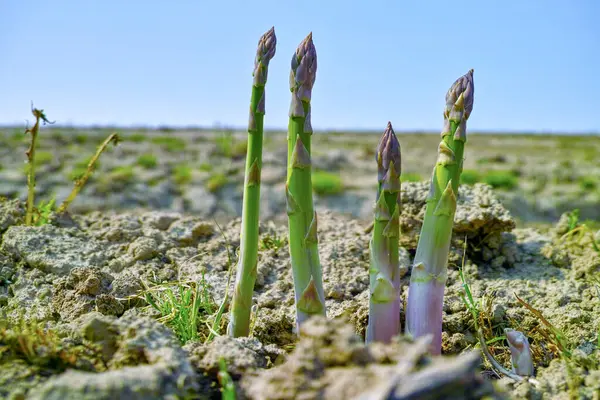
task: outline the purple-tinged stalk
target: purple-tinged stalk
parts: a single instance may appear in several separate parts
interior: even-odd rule
[[[294,285],[297,322],[297,332],[302,323],[313,315],[325,315],[325,301],[322,282],[322,273],[318,251],[317,216],[313,206],[311,171],[311,138],[313,130],[311,124],[311,105],[312,89],[316,78],[317,56],[311,33],[301,42],[291,60],[290,87],[292,97],[289,114],[286,196],[289,231],[289,245]]]
[[[400,279],[398,246],[400,230],[399,225],[400,199],[401,152],[400,145],[389,121],[387,127],[379,143],[376,154],[376,160],[378,167],[378,188],[374,212],[374,224],[370,246],[370,292],[369,319],[366,336],[366,342],[378,341],[383,342],[388,342],[396,335],[400,333]]]
[[[442,309],[447,273],[447,263],[457,198],[460,175],[462,170],[464,148],[466,140],[466,123],[472,111],[474,98],[473,69],[456,80],[446,95],[446,104],[444,112],[444,127],[441,135],[442,139],[439,145],[437,162],[432,175],[430,189],[427,199],[426,211],[412,269],[406,313],[406,332],[415,337],[433,334],[430,350],[433,355],[441,354]]]
[[[527,337],[522,332],[506,328],[505,332],[511,353],[512,369],[514,373],[520,376],[533,376],[534,372],[534,369],[530,347]]]
[[[263,124],[265,112],[265,88],[268,72],[268,66],[276,51],[276,39],[274,26],[260,38],[255,59],[248,129],[248,140],[243,200],[242,223],[240,237],[240,253],[237,269],[235,288],[233,299],[230,322],[228,326],[228,333],[234,337],[248,336],[249,333],[252,299],[257,273],[257,260],[258,256],[260,187],[262,160],[263,134]]]

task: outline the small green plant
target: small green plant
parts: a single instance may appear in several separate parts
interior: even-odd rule
[[[595,177],[591,176],[585,176],[580,178],[579,183],[582,190],[587,191],[591,191],[596,189],[598,185],[598,181]]]
[[[125,165],[127,166],[119,166],[114,168],[108,175],[108,179],[111,181],[123,183],[128,183],[132,181],[135,175],[133,166]]]
[[[135,143],[141,143],[147,140],[148,139],[147,136],[141,133],[135,133],[124,138],[124,140]]]
[[[32,225],[33,221],[35,189],[35,169],[36,163],[35,159],[37,138],[41,121],[44,125],[55,123],[49,121],[42,110],[34,108],[32,103],[31,108],[31,112],[35,118],[35,122],[32,128],[28,128],[25,130],[25,134],[29,133],[31,136],[30,146],[26,153],[28,160],[27,178],[28,188],[27,207],[25,221],[26,225]]]
[[[181,152],[185,150],[187,146],[186,141],[181,138],[173,136],[156,136],[151,139],[152,143],[162,146],[169,152]]]
[[[344,189],[344,185],[342,180],[340,176],[329,172],[316,170],[312,174],[312,187],[314,192],[320,195],[333,195],[341,193]]]
[[[54,155],[52,152],[46,151],[38,151],[36,154],[35,163],[37,168],[38,167],[42,165],[47,164],[53,161],[54,159]]]
[[[406,172],[401,175],[400,180],[402,182],[419,182],[423,181],[423,179],[421,175],[417,173],[406,173]]]
[[[145,288],[144,297],[147,303],[161,314],[159,321],[171,327],[182,344],[195,340],[204,340],[209,333],[205,324],[210,316],[215,310],[216,306],[209,294],[206,281],[203,276],[200,282],[178,282],[158,285],[151,287],[144,283]]]
[[[228,180],[227,176],[225,174],[221,173],[216,173],[212,175],[211,175],[207,181],[206,183],[206,187],[210,192],[214,193],[216,192],[225,185],[227,184]]]
[[[276,251],[284,247],[287,243],[287,238],[280,236],[276,232],[275,234],[263,236],[259,242],[259,250],[263,251],[266,250],[274,250]]]
[[[472,185],[481,181],[481,175],[478,171],[470,169],[466,169],[461,172],[460,182],[461,184]]]
[[[84,134],[75,134],[73,138],[75,142],[76,143],[82,145],[88,142],[88,136]]]
[[[216,149],[216,155],[223,156],[229,158],[236,158],[243,157],[247,152],[247,140],[240,141],[236,140],[232,132],[228,131],[215,139]]]
[[[120,139],[116,133],[112,133],[101,143],[96,152],[89,161],[81,175],[76,177],[73,189],[67,198],[63,202],[58,209],[59,214],[66,211],[68,207],[80,192],[94,171],[98,164],[98,160],[100,156],[106,149],[110,143],[114,143],[115,147],[117,145]]]
[[[55,210],[55,205],[56,201],[54,197],[47,201],[41,201],[36,209],[36,214],[34,217],[34,225],[39,226],[47,224],[49,221],[50,214]]]
[[[235,386],[232,379],[227,370],[227,366],[225,360],[221,357],[219,360],[219,368],[218,379],[221,386],[222,400],[236,400]]]
[[[199,170],[204,172],[208,172],[212,171],[213,167],[210,163],[203,163],[199,165]]]
[[[497,170],[492,170],[487,172],[484,178],[484,182],[496,189],[500,189],[509,190],[516,188],[518,185],[518,179],[511,171]]]
[[[158,164],[158,161],[156,155],[149,153],[145,154],[141,154],[137,159],[137,164],[146,169],[151,169],[155,168]]]
[[[496,155],[489,157],[485,157],[479,158],[476,162],[481,165],[488,164],[503,164],[507,162],[506,156],[505,156],[501,154],[496,154]]]
[[[175,183],[179,185],[183,185],[189,183],[192,179],[192,168],[185,164],[179,164],[174,167],[173,172],[173,179]]]
[[[568,213],[567,214],[567,227],[568,231],[561,237],[561,240],[566,240],[572,243],[576,243],[580,245],[584,244],[584,240],[589,241],[596,252],[600,253],[600,243],[598,240],[597,236],[587,223],[580,223],[580,213],[579,209],[575,209]]]
[[[74,346],[65,345],[55,331],[45,328],[36,320],[27,321],[21,316],[16,323],[10,324],[3,318],[0,322],[0,362],[11,359],[20,359],[39,370],[55,374],[71,369],[83,369],[91,371],[102,371],[107,368],[102,361],[101,351],[96,347],[84,341],[80,345]],[[89,362],[80,362],[84,360]]]

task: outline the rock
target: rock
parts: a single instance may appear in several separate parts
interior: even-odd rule
[[[139,237],[134,242],[129,245],[128,252],[132,257],[136,261],[142,261],[150,259],[157,255],[157,244],[155,240],[147,237]]]
[[[61,275],[65,274],[74,268],[83,268],[102,265],[108,261],[104,252],[105,248],[99,243],[86,237],[74,234],[74,232],[49,225],[44,225],[40,227],[18,226],[11,226],[3,236],[2,249],[15,259],[22,260],[32,268],[37,268],[45,272]]]
[[[189,245],[195,243],[196,241],[208,238],[212,236],[214,232],[214,228],[213,224],[205,222],[199,218],[191,217],[186,217],[175,222],[169,227],[168,232],[170,237],[181,245]]]
[[[214,212],[217,206],[217,200],[216,196],[207,190],[206,190],[204,186],[194,185],[186,190],[183,197],[186,204],[186,211],[203,216],[209,216]]]
[[[177,213],[161,211],[154,211],[143,214],[141,218],[143,222],[151,227],[162,231],[166,231],[172,223],[181,218],[181,215]]]
[[[123,317],[117,320],[104,319],[104,317],[94,316],[83,320],[81,329],[87,338],[104,346],[104,353],[109,359],[108,364],[112,370],[98,373],[91,373],[74,370],[69,370],[60,375],[53,377],[30,392],[27,398],[34,400],[83,400],[90,399],[98,400],[129,399],[136,400],[177,398],[176,396],[184,397],[192,392],[196,392],[195,373],[184,351],[179,345],[171,330],[159,323],[148,318],[132,316]],[[116,341],[117,334],[121,340]]]
[[[495,393],[492,384],[484,381],[478,371],[481,360],[478,354],[474,353],[458,358],[439,358],[432,361],[427,354],[428,340],[422,340],[412,343],[403,339],[388,345],[377,343],[366,345],[354,332],[354,328],[340,320],[331,320],[321,317],[313,317],[302,326],[299,343],[284,363],[269,370],[245,376],[241,382],[241,387],[247,398],[256,400],[301,398],[382,400],[389,399],[476,399]]]
[[[0,233],[4,233],[10,226],[17,225],[23,223],[25,219],[25,203],[17,199],[9,200],[3,199],[5,200],[0,200]]]
[[[100,294],[106,294],[113,279],[112,276],[102,272],[97,268],[87,267],[77,267],[72,269],[68,277],[59,278],[54,285],[52,306],[55,312],[60,314],[61,318],[66,321],[72,320],[93,310],[96,306],[96,302]],[[106,299],[100,298],[100,309],[107,310],[123,311],[113,304],[116,300],[112,299],[113,306],[110,306],[110,299]]]
[[[235,380],[239,380],[243,374],[253,373],[257,370],[271,367],[278,357],[285,357],[284,351],[272,345],[264,346],[257,340],[253,338],[234,338],[227,336],[218,336],[209,344],[195,343],[188,344],[185,348],[190,354],[190,360],[200,375],[209,378],[201,392],[207,395],[212,392],[214,396],[219,396],[218,374],[220,370],[220,360],[224,359],[228,374]]]

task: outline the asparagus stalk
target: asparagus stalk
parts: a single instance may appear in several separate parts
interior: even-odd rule
[[[313,204],[311,173],[311,136],[313,131],[311,124],[311,95],[316,76],[317,64],[316,50],[310,33],[298,47],[292,58],[291,64],[290,85],[292,97],[289,115],[288,138],[288,157],[286,195],[289,230],[289,245],[294,283],[298,333],[300,325],[312,315],[325,315],[325,302],[322,283],[322,274],[318,252],[317,219]]]
[[[506,328],[505,332],[511,353],[511,359],[514,373],[521,376],[532,376],[534,372],[532,357],[528,339],[522,332]]]
[[[276,39],[274,26],[260,38],[255,59],[248,129],[248,139],[243,200],[242,223],[240,237],[240,254],[238,263],[231,315],[228,331],[233,337],[248,336],[249,332],[252,298],[257,272],[259,207],[260,199],[260,184],[262,160],[263,130],[263,123],[265,112],[265,87],[267,79],[269,62],[276,53]]]
[[[378,145],[376,156],[378,167],[378,189],[375,208],[374,226],[370,246],[370,298],[369,319],[366,337],[367,342],[377,341],[388,342],[400,332],[400,279],[398,246],[399,232],[400,186],[401,158],[400,145],[389,121],[387,127]]]
[[[447,264],[460,176],[462,169],[464,148],[466,140],[466,123],[472,111],[474,98],[473,69],[456,80],[446,95],[446,104],[444,114],[444,127],[441,135],[442,139],[439,146],[437,162],[432,174],[430,190],[427,199],[426,211],[412,269],[406,313],[406,331],[414,337],[418,337],[429,334],[433,335],[430,350],[432,354],[441,354],[442,313],[443,299],[447,274]]]

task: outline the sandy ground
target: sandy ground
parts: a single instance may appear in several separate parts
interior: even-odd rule
[[[240,221],[236,217],[219,226],[209,217],[171,211],[113,210],[53,217],[51,223],[40,227],[23,227],[24,205],[18,200],[2,201],[0,211],[0,323],[0,397],[36,399],[105,399],[220,398],[218,378],[220,357],[224,359],[240,399],[441,398],[596,399],[600,390],[598,338],[600,303],[596,281],[600,264],[600,255],[592,246],[593,234],[580,228],[565,237],[570,228],[567,215],[546,230],[520,227],[489,185],[461,186],[453,236],[443,318],[443,357],[433,359],[425,354],[425,344],[402,337],[390,345],[363,345],[368,316],[368,222],[334,211],[320,211],[319,223],[320,252],[329,320],[313,320],[298,340],[294,332],[293,286],[286,239],[288,227],[277,218],[261,223],[261,240],[255,298],[255,313],[251,338],[237,339],[221,336],[208,340],[212,318],[226,292],[229,273],[239,242]],[[481,359],[471,314],[462,300],[463,286],[458,272],[464,256],[464,271],[481,314],[480,322],[492,353],[504,367],[510,368],[508,346],[503,336],[503,328],[519,329],[529,337],[535,361],[536,383],[523,382],[516,384],[505,378],[499,379],[487,361]],[[151,306],[144,289],[199,282],[210,306],[199,326],[202,336],[185,344],[179,341],[171,322]],[[423,183],[403,184],[401,226],[401,263],[406,272],[402,283],[404,300],[407,294],[411,263],[424,211],[427,185]],[[541,313],[542,319],[518,301],[517,296]],[[228,318],[227,312],[216,328],[222,335]]]

